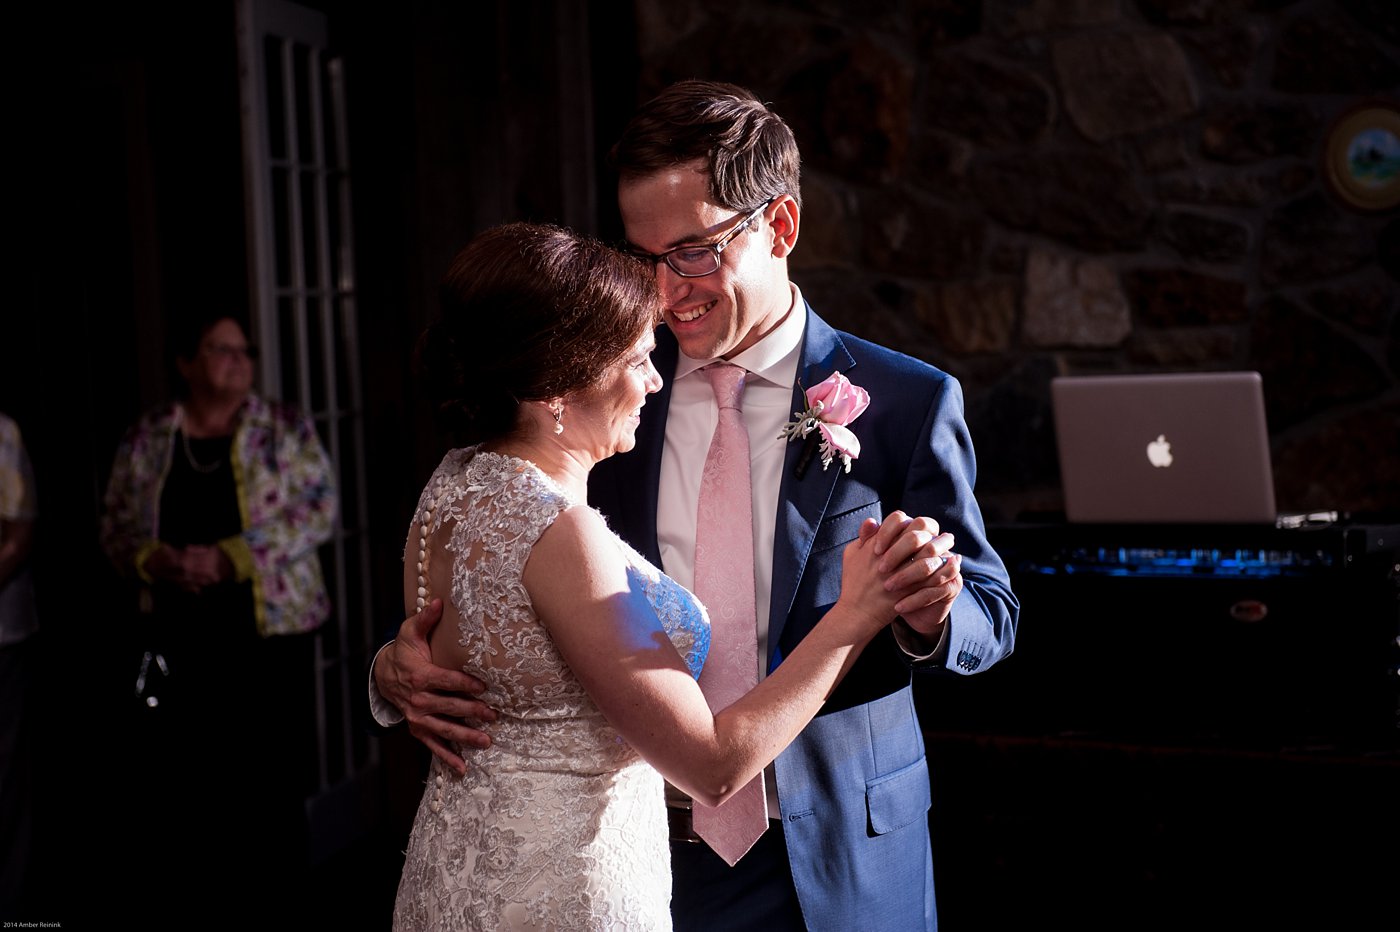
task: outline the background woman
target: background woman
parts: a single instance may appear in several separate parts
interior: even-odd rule
[[[38,500],[32,468],[17,422],[0,412],[0,840],[0,916],[18,916],[31,849],[32,826],[31,769],[32,740],[30,734],[31,678],[33,674],[32,637],[39,629],[33,583],[30,571]]]
[[[133,847],[146,852],[160,902],[187,893],[207,911],[209,878],[233,883],[246,878],[260,890],[297,885],[307,852],[302,807],[311,758],[312,634],[330,613],[316,548],[332,536],[337,501],[330,463],[310,421],[292,408],[263,400],[252,392],[254,353],[238,320],[220,316],[192,321],[176,339],[176,364],[184,389],[181,399],[149,412],[127,433],[116,454],[107,490],[101,530],[102,546],[115,566],[137,584],[142,614],[145,692],[158,703],[142,710]]]

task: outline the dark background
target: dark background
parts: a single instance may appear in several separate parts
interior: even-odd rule
[[[443,444],[416,393],[408,362],[446,261],[477,229],[508,219],[560,220],[613,240],[621,234],[602,156],[635,105],[674,78],[711,77],[749,85],[792,123],[805,157],[803,234],[792,275],[832,323],[928,360],[962,379],[980,468],[978,492],[998,543],[1017,565],[1056,561],[1059,488],[1047,383],[1057,373],[1255,369],[1264,374],[1280,512],[1339,510],[1345,524],[1393,524],[1400,501],[1400,217],[1348,206],[1325,181],[1328,131],[1356,106],[1397,99],[1400,16],[1390,1],[914,0],[885,4],[768,0],[743,4],[319,2],[347,71],[375,593],[386,630],[398,616],[403,527]],[[935,785],[935,857],[945,929],[972,929],[1048,919],[1139,928],[1204,911],[1208,893],[1227,898],[1224,915],[1285,920],[1324,906],[1358,917],[1396,877],[1394,686],[1361,688],[1395,662],[1394,546],[1333,537],[1304,544],[1344,554],[1324,571],[1251,588],[1198,579],[1139,586],[1018,576],[1026,609],[1017,657],[984,675],[925,693]],[[165,327],[198,305],[244,305],[248,284],[233,4],[71,3],[11,14],[9,280],[18,287],[0,318],[0,408],[19,420],[37,472],[42,516],[35,564],[41,603],[41,767],[34,918],[107,919],[96,898],[75,897],[70,882],[111,868],[84,855],[124,762],[107,735],[126,680],[120,598],[95,540],[100,498],[118,437],[143,409],[167,396]],[[327,912],[356,928],[384,928],[405,820],[416,805],[422,754],[402,734],[386,739],[385,819],[375,834],[322,872]],[[1280,609],[1258,637],[1214,630],[1220,605],[1262,594]],[[582,100],[593,145],[583,154],[559,141]],[[1304,729],[1287,710],[1300,689],[1324,709]],[[1214,714],[1245,701],[1251,711],[1222,731]]]

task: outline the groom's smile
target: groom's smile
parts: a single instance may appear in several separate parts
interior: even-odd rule
[[[750,347],[780,322],[792,305],[785,263],[778,260],[770,245],[772,233],[765,210],[724,207],[712,202],[707,174],[701,163],[691,163],[624,180],[619,185],[619,206],[628,242],[655,259],[656,278],[664,303],[663,317],[686,355],[698,359],[728,358]],[[722,244],[713,273],[681,275],[661,256],[682,246],[710,247]]]

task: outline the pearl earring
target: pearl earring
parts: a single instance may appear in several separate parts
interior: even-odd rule
[[[553,430],[554,434],[558,435],[563,433],[564,427],[562,423],[563,409],[563,404],[558,404],[551,409],[554,417],[555,423]]]

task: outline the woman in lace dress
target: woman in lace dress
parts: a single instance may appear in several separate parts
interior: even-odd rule
[[[896,615],[868,545],[874,521],[847,550],[841,598],[813,634],[748,695],[712,714],[695,680],[708,646],[708,621],[696,599],[625,545],[586,504],[586,481],[592,464],[632,447],[643,404],[662,382],[649,360],[659,305],[654,276],[646,266],[560,228],[514,224],[486,231],[456,257],[442,286],[442,315],[420,342],[420,362],[442,405],[473,445],[449,453],[423,490],[405,552],[408,611],[440,596],[445,611],[430,641],[435,664],[463,669],[490,685],[482,700],[498,712],[491,741],[460,778],[435,757],[408,847],[394,915],[394,929],[670,929],[670,876],[662,776],[695,798],[716,806],[757,774],[808,722],[862,646]]]

